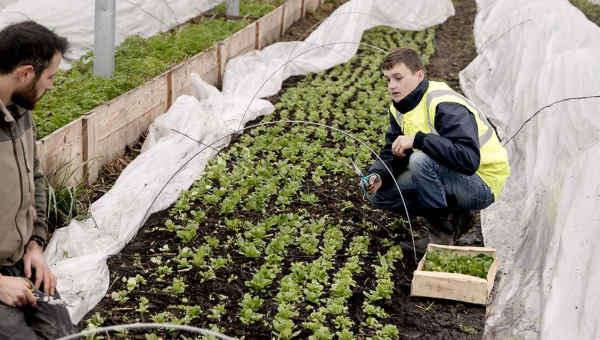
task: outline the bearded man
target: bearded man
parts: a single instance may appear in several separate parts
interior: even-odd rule
[[[31,112],[40,98],[51,89],[61,61],[69,46],[68,41],[43,26],[31,21],[8,25],[0,33],[0,234],[0,321],[0,339],[56,339],[75,332],[66,307],[48,302],[48,297],[58,297],[56,276],[52,273],[42,254],[47,235],[45,185],[36,148],[36,130]],[[46,300],[39,298],[46,294]]]

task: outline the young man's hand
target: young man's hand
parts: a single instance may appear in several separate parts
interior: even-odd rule
[[[365,191],[370,195],[374,195],[381,187],[382,185],[382,181],[379,175],[378,174],[374,174],[369,177],[369,180],[364,186]]]
[[[414,138],[414,136],[405,136],[401,135],[396,138],[392,145],[392,151],[395,156],[399,157],[403,157],[406,155],[405,152],[413,148]]]
[[[35,281],[35,286],[38,290],[43,282],[44,288],[43,292],[47,295],[54,296],[57,282],[57,277],[52,273],[43,256],[42,247],[36,241],[30,241],[27,245],[26,253],[23,258],[24,264],[24,273],[27,278],[31,278],[32,273],[32,269],[35,269],[36,274]]]
[[[32,306],[36,306],[36,301],[34,296],[30,289],[31,289],[30,284],[22,278],[18,277],[4,276],[0,275],[0,301],[6,305],[12,307],[20,307],[28,304]]]

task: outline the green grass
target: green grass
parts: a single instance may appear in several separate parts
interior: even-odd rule
[[[589,20],[593,22],[600,27],[600,6],[592,3],[587,0],[570,0],[571,4],[572,4],[583,12]]]
[[[240,4],[240,11],[239,16],[243,17],[249,14],[249,16],[254,18],[261,17],[266,14],[270,12],[276,8],[280,5],[286,2],[286,0],[248,0],[250,1],[245,1]],[[220,14],[226,14],[226,2],[220,5],[215,7],[215,11]]]

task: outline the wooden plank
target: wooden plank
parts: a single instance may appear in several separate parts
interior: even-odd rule
[[[493,288],[496,275],[497,272],[500,264],[498,259],[497,256],[494,256],[494,260],[488,272],[487,279],[487,295],[488,299]]]
[[[104,111],[102,112],[104,113],[90,114],[83,117],[83,124],[82,133],[84,142],[83,157],[86,162],[84,169],[88,176],[87,180],[88,184],[92,184],[97,179],[101,163],[102,165],[102,159],[96,155],[97,139],[96,133],[97,119],[101,114],[105,114],[108,108],[108,105],[104,105],[92,112]]]
[[[159,106],[164,107],[166,113],[167,101],[167,78],[168,74],[164,73],[148,82],[144,85],[130,91],[107,103],[108,107],[105,114],[99,115],[96,128],[97,140],[99,141],[109,136],[120,129],[124,126],[136,120],[154,108]]]
[[[90,162],[87,167],[90,182],[95,180],[101,165],[111,162],[117,156],[123,154],[127,145],[134,144],[145,131],[156,116],[167,111],[168,103],[168,73],[164,73],[141,86],[126,93],[95,109],[85,117],[85,128],[86,138],[85,155]]]
[[[284,6],[280,6],[274,10],[257,21],[256,23],[258,26],[258,49],[261,49],[273,42],[281,37],[282,26]]]
[[[320,4],[319,0],[304,0],[304,11],[307,12],[313,12],[317,10],[320,5]]]
[[[170,106],[180,95],[191,95],[191,83],[189,77],[189,73],[196,73],[205,81],[212,85],[216,85],[219,80],[219,66],[217,50],[215,47],[196,55],[170,70],[168,73],[171,78],[171,101]]]
[[[143,133],[146,132],[151,123],[159,116],[166,112],[166,106],[158,106],[151,109],[137,119],[125,125],[120,129],[107,136],[98,142],[98,148],[95,154],[103,161],[96,163],[100,165],[112,162],[120,156],[124,154],[127,146],[135,144]]]
[[[255,22],[251,24],[233,35],[219,43],[218,47],[219,73],[219,79],[222,81],[227,61],[239,55],[252,51],[256,49],[256,39],[258,26]]]
[[[452,250],[456,251],[458,255],[476,255],[482,253],[493,257],[494,261],[488,272],[487,279],[462,274],[422,271],[426,257],[422,258],[414,274],[411,286],[411,296],[419,296],[439,298],[461,301],[478,304],[487,305],[487,301],[493,287],[495,276],[499,266],[496,250],[492,248],[476,247],[466,247],[446,246],[429,244],[427,250],[429,252],[439,249],[443,252]]]
[[[84,160],[83,149],[84,142],[82,138],[82,119],[79,118],[56,131],[37,142],[38,148],[38,156],[40,160],[42,169],[45,175],[50,175],[58,169],[70,171],[77,169],[69,184],[73,185],[82,181],[84,172],[83,167]]]
[[[289,0],[283,4],[284,10],[282,29],[282,35],[296,22],[302,17],[302,0]]]
[[[459,256],[468,255],[476,255],[481,253],[492,257],[496,258],[497,251],[493,248],[479,247],[457,246],[450,246],[433,244],[429,244],[426,251],[431,252],[437,250],[441,250],[442,252],[449,251],[455,251]]]
[[[411,286],[411,296],[418,296],[440,298],[461,301],[478,304],[487,305],[487,285],[486,280],[482,280],[483,282],[454,277],[449,273],[419,272],[415,272],[413,279],[413,283]],[[449,274],[442,277],[430,274]]]

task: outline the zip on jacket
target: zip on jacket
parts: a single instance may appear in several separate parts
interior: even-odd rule
[[[17,219],[17,215],[19,210],[20,211],[22,207],[24,194],[23,191],[23,186],[22,173],[17,151],[16,140],[13,129],[11,127],[10,133],[12,141],[15,160],[16,162],[19,176],[20,190],[20,204],[14,219],[15,223],[15,228],[16,228],[21,240],[21,245],[23,245],[23,236],[18,226]],[[24,159],[25,157],[25,151],[24,154]],[[23,150],[24,152],[24,148],[23,146]]]

